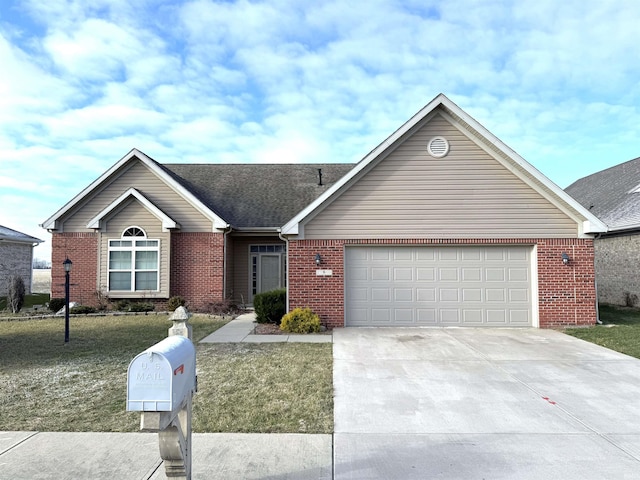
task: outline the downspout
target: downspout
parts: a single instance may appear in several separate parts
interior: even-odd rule
[[[227,236],[231,233],[233,229],[229,223],[227,226],[228,230],[225,230],[223,236],[223,296],[222,301],[224,302],[227,298],[227,268],[228,262],[227,257],[228,253],[227,244]]]
[[[597,233],[594,238],[594,280],[595,294],[596,318],[596,322],[598,325],[602,325],[603,323],[600,318],[599,311],[598,288],[598,281],[597,276],[595,270],[595,240],[596,240],[601,237],[601,233]]]
[[[278,235],[281,240],[285,242],[286,258],[285,278],[286,284],[286,310],[287,314],[290,311],[289,304],[289,258],[288,259],[289,251],[289,242],[288,238],[283,236],[282,232],[280,227],[278,230]]]

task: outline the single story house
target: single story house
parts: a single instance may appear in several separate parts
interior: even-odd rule
[[[592,237],[607,230],[602,222],[441,93],[357,164],[197,164],[160,164],[135,148],[41,225],[52,233],[53,296],[61,296],[64,258],[73,260],[72,300],[90,304],[98,290],[113,298],[144,299],[162,304],[173,295],[185,296],[194,311],[225,299],[250,304],[255,293],[286,286],[288,308],[311,307],[326,326],[526,326],[545,327],[595,323],[597,316]]]
[[[607,232],[599,233],[594,240],[597,287],[599,300],[604,303],[616,305],[636,306],[640,305],[640,275],[639,271],[640,259],[640,158],[636,158],[577,180],[565,190],[592,213],[607,225]]]
[[[13,229],[0,225],[0,296],[4,296],[8,294],[9,279],[12,275],[16,275],[22,278],[25,286],[25,292],[30,295],[32,286],[32,275],[33,253],[33,248],[44,241]]]

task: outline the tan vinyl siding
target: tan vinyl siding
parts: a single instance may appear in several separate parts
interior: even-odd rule
[[[231,284],[228,284],[227,293],[235,302],[240,302],[249,303],[251,297],[250,286],[250,245],[257,245],[284,244],[277,236],[273,237],[246,236],[238,236],[230,238],[233,244],[233,256],[231,262],[233,266],[232,280]]]
[[[149,240],[160,240],[160,251],[159,260],[160,264],[159,275],[159,292],[147,293],[146,296],[153,297],[168,298],[170,289],[170,232],[162,232],[162,223],[141,204],[137,200],[133,199],[123,205],[124,206],[106,219],[106,226],[101,233],[99,272],[99,287],[101,291],[108,291],[108,241],[121,238],[123,232],[129,227],[135,226],[144,230]],[[126,295],[139,298],[142,293],[132,293]],[[135,221],[130,220],[135,218]]]
[[[442,116],[436,115],[323,210],[304,225],[304,239],[372,238],[495,238],[578,237],[578,224],[525,183],[472,141]],[[427,142],[435,136],[442,136],[450,142],[450,152],[443,158],[432,158],[427,151]]]
[[[63,229],[67,232],[76,232],[93,231],[86,228],[88,222],[130,188],[136,188],[155,205],[180,224],[180,232],[191,232],[212,231],[212,222],[207,218],[139,161],[133,161],[104,186],[90,195],[64,219]]]

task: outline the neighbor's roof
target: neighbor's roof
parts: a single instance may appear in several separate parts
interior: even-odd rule
[[[43,240],[37,238],[0,225],[0,240],[4,240],[16,242],[33,244],[34,243],[43,243]]]
[[[353,168],[354,164],[159,164],[181,184],[218,215],[236,228],[280,227],[311,203]],[[319,181],[318,168],[322,170],[322,186],[318,185]]]
[[[616,231],[640,228],[640,157],[584,177],[578,180],[565,189],[568,193],[592,213],[608,225],[610,231]]]

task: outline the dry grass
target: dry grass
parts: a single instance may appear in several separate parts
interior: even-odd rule
[[[132,358],[141,351],[166,337],[169,324],[166,315],[109,317],[71,317],[70,344],[64,346],[64,320],[60,318],[37,320],[0,322],[0,430],[79,431],[138,431],[140,413],[125,411],[127,367]],[[332,431],[332,360],[331,345],[295,344],[211,344],[197,346],[199,391],[194,398],[194,430],[200,432],[295,432],[328,433]],[[207,316],[193,316],[194,339],[200,339],[226,323]]]

